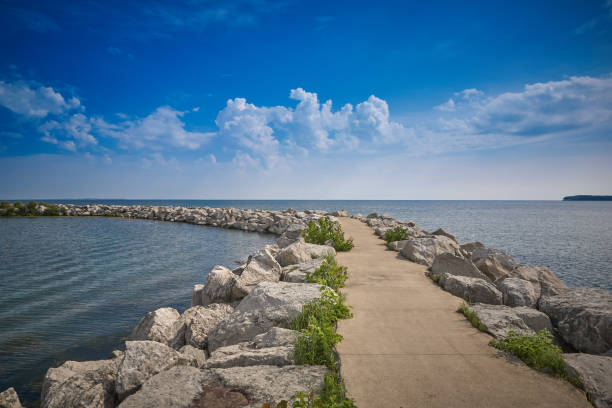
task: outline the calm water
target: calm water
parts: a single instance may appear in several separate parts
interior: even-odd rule
[[[38,398],[40,381],[48,367],[67,359],[79,360],[105,358],[111,350],[118,347],[143,314],[159,307],[171,305],[181,311],[189,306],[192,284],[203,281],[207,272],[216,264],[231,265],[273,240],[274,236],[189,225],[151,221],[92,218],[14,218],[0,221],[0,390],[14,385],[24,400],[33,401]],[[169,200],[57,200],[64,203],[85,204],[90,203],[201,206],[246,208],[347,210],[365,215],[374,211],[413,221],[423,228],[431,230],[442,227],[456,235],[461,242],[479,240],[490,246],[505,250],[519,262],[548,266],[570,286],[600,287],[612,291],[612,202],[510,201],[267,201]]]
[[[0,220],[0,391],[14,385],[22,399],[32,403],[39,398],[42,377],[48,368],[66,360],[86,360],[106,358],[110,351],[121,346],[122,341],[145,313],[163,306],[172,306],[181,311],[190,306],[192,285],[203,282],[208,271],[217,263],[233,267],[237,261],[274,240],[275,236],[175,223],[97,218],[12,218]]]

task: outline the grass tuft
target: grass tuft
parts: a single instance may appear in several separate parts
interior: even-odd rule
[[[334,222],[328,216],[319,218],[317,222],[313,221],[310,221],[306,229],[301,233],[306,242],[322,245],[331,242],[335,250],[340,252],[349,251],[355,246],[351,238],[345,239],[341,226],[338,222]]]
[[[548,330],[544,329],[539,332],[534,334],[521,334],[514,331],[510,331],[505,339],[497,340],[492,340],[489,344],[496,348],[510,353],[518,357],[529,366],[537,370],[565,379],[579,388],[583,387],[581,379],[570,377],[566,374],[565,363],[562,351],[560,347],[552,343],[554,337]]]
[[[404,228],[400,226],[398,226],[394,228],[389,230],[384,234],[384,238],[387,244],[397,241],[405,240],[410,238],[410,236],[407,229]]]
[[[458,313],[462,313],[472,325],[482,332],[487,332],[487,326],[481,323],[475,312],[469,309],[469,306],[464,302],[457,310]]]

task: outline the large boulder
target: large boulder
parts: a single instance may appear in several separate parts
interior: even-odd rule
[[[387,247],[392,250],[398,252],[400,252],[409,240],[407,239],[405,240],[393,241],[387,244]]]
[[[176,349],[180,348],[184,345],[189,345],[203,350],[207,346],[208,333],[221,321],[230,315],[235,310],[230,304],[217,303],[213,303],[206,306],[195,306],[185,311],[175,323],[174,332],[177,333],[173,341],[170,345]]]
[[[217,265],[211,271],[207,277],[204,287],[201,291],[202,300],[200,304],[205,306],[212,303],[228,303],[232,301],[232,295],[234,286],[238,277],[229,269],[223,266]]]
[[[282,268],[282,276],[281,280],[288,282],[299,283],[306,283],[306,274],[308,273],[312,274],[315,270],[319,268],[325,260],[324,258],[319,258],[317,259],[313,259],[300,264],[294,265],[290,265]]]
[[[520,334],[533,334],[545,328],[552,333],[552,326],[548,317],[544,314],[534,309],[523,307],[512,308],[504,305],[475,304],[470,306],[470,310],[474,311],[480,322],[486,326],[488,332],[497,339],[501,339],[506,337],[511,330]]]
[[[127,397],[119,406],[121,408],[138,408],[161,407],[186,408],[194,408],[193,401],[201,395],[206,385],[221,385],[219,380],[215,373],[209,370],[201,370],[194,367],[186,366],[176,366],[159,373],[146,380],[142,385],[139,391]]]
[[[304,228],[302,225],[298,224],[291,225],[276,239],[275,244],[281,249],[282,249],[294,243],[299,239]]]
[[[303,242],[301,239],[281,250],[281,251],[276,257],[276,259],[281,266],[285,266],[303,263],[310,260],[318,258],[324,258],[330,255],[336,256],[335,248],[325,245],[319,245]]]
[[[451,239],[445,236],[434,235],[429,237],[415,238],[408,240],[399,253],[413,262],[432,267],[435,257],[444,253],[450,253],[459,256],[460,252],[459,245]]]
[[[608,408],[612,407],[612,357],[608,356],[598,356],[589,354],[575,353],[564,354],[567,375],[573,378],[579,378],[582,382],[588,397],[592,404],[597,408]]]
[[[41,396],[41,408],[109,408],[114,407],[116,402],[115,391],[116,374],[120,359],[78,362],[74,361],[68,361],[56,368],[50,368],[44,377]]]
[[[275,282],[279,280],[282,272],[281,267],[272,255],[267,248],[257,252],[256,254],[249,256],[247,263],[241,274],[236,280],[232,293],[233,299],[241,299],[245,296],[258,284],[262,282]]]
[[[278,283],[262,282],[245,297],[231,315],[222,321],[208,334],[208,347],[211,352],[221,347],[251,340],[257,335],[266,332],[273,327],[282,327],[287,328],[295,317],[300,314],[304,305],[321,296],[321,286],[316,284],[277,282]]]
[[[509,256],[502,251],[497,249],[482,247],[474,248],[471,258],[472,261],[480,271],[484,273],[491,281],[495,281],[500,278],[508,274],[516,266],[516,262]]]
[[[299,334],[298,331],[278,327],[274,327],[267,332],[258,335],[254,337],[253,342],[253,347],[257,349],[272,347],[290,346],[294,344],[296,339]]]
[[[444,289],[454,295],[471,302],[477,302],[491,304],[502,304],[502,295],[495,286],[483,279],[447,274],[443,274],[440,278],[440,283]]]
[[[563,293],[556,296],[548,296],[540,298],[539,309],[550,317],[553,323],[558,329],[559,333],[563,339],[577,350],[585,353],[600,354],[612,349],[612,294],[602,289],[573,288],[567,290]]]
[[[538,298],[534,286],[527,280],[516,278],[505,278],[497,285],[503,296],[503,304],[510,306],[524,306],[533,307],[537,304]]]
[[[250,407],[260,407],[266,404],[273,407],[283,400],[287,401],[298,392],[308,393],[312,391],[316,392],[322,388],[327,370],[324,366],[257,366],[199,370],[192,367],[174,367],[151,378],[143,384],[140,390],[123,401],[120,408],[170,407],[179,408]]]
[[[262,365],[267,365],[282,366],[294,364],[294,348],[292,345],[288,346],[283,346],[260,348],[255,348],[252,342],[245,342],[219,348],[212,352],[209,359],[205,362],[205,368],[219,368],[240,367]]]
[[[554,296],[564,292],[569,288],[549,269],[542,266],[521,265],[517,265],[517,266],[508,273],[507,277],[519,278],[530,282],[533,285],[538,301],[541,296]],[[504,279],[505,277],[500,278]]]
[[[188,365],[197,366],[197,360],[187,355],[182,354],[175,350],[163,344],[151,341],[127,341],[125,353],[118,368],[115,389],[117,396],[121,400],[138,390],[145,381],[153,376],[174,366],[179,365]]]
[[[202,305],[202,292],[205,286],[201,284],[197,284],[193,287],[191,307],[192,306]]]
[[[436,256],[431,269],[432,274],[440,276],[447,274],[459,276],[463,276],[482,279],[488,281],[488,278],[469,260],[462,257],[456,256],[450,253],[447,253]]]
[[[196,362],[195,367],[202,367],[205,363],[208,357],[207,356],[206,351],[198,348],[196,348],[190,345],[185,345],[179,349],[179,352],[184,355],[189,359]]]
[[[476,248],[484,248],[485,246],[483,243],[476,241],[472,242],[465,243],[460,245],[460,248],[463,252],[468,258],[472,258],[471,257],[473,253]]]
[[[441,228],[440,228],[435,231],[432,232],[432,235],[436,235],[448,237],[449,238],[457,243],[459,243],[458,242],[455,236]]]
[[[6,390],[0,393],[0,408],[22,408],[18,395],[14,388],[12,386]]]
[[[142,318],[137,326],[133,330],[129,337],[129,340],[148,340],[168,344],[172,341],[176,334],[173,330],[174,324],[180,315],[175,308],[164,307],[148,313]]]

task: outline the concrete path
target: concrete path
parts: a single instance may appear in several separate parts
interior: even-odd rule
[[[353,238],[356,245],[351,252],[337,254],[339,263],[348,267],[349,279],[343,291],[347,298],[347,303],[353,307],[354,318],[340,321],[338,332],[345,337],[338,347],[341,363],[341,371],[350,397],[354,398],[359,408],[377,407],[490,407],[528,408],[535,407],[590,407],[583,393],[568,383],[535,371],[518,361],[511,361],[495,349],[489,346],[490,336],[477,330],[461,315],[455,312],[462,301],[439,288],[424,275],[426,268],[401,258],[396,252],[389,251],[368,226],[356,220],[340,218],[345,234]]]

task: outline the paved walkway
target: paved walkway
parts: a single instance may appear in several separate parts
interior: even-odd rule
[[[366,224],[348,218],[339,218],[347,236],[353,237],[356,246],[351,252],[337,254],[339,263],[348,267],[349,279],[343,291],[347,298],[347,303],[353,307],[354,318],[341,321],[338,330],[345,337],[338,347],[341,363],[341,372],[346,384],[349,396],[355,399],[358,408],[379,407],[389,408],[402,407],[507,407],[511,408],[552,407],[591,407],[584,395],[569,383],[532,370],[521,362],[511,361],[489,345],[490,336],[477,330],[461,315],[455,312],[462,300],[440,289],[423,274],[426,268],[399,257],[397,253],[387,250],[383,243]]]

